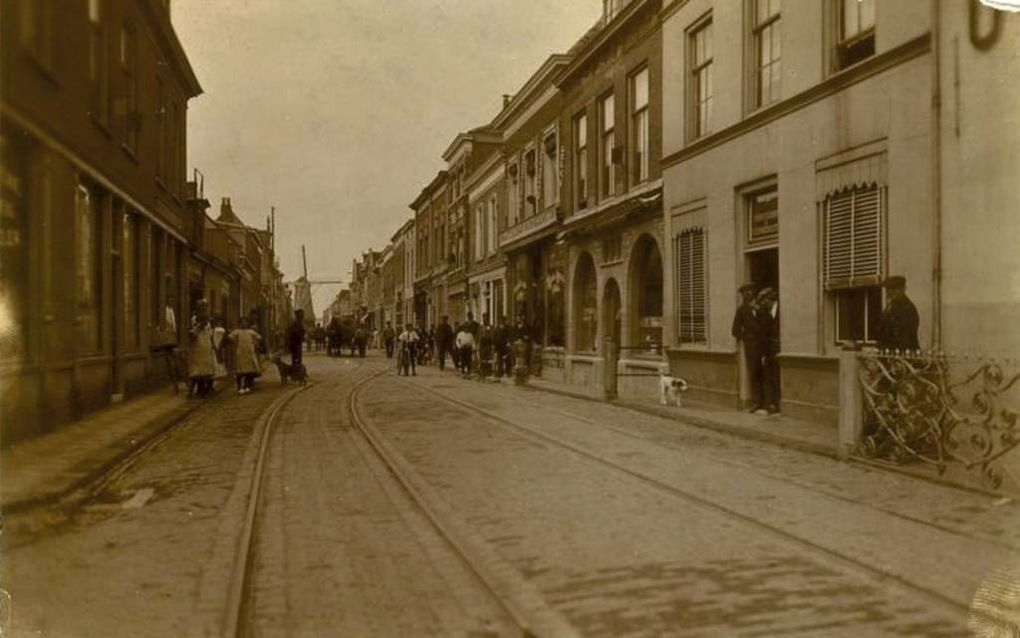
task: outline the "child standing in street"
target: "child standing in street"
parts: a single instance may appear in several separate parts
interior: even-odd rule
[[[254,378],[261,372],[256,351],[257,344],[261,341],[261,337],[257,332],[250,328],[250,322],[247,317],[241,317],[240,322],[240,327],[231,332],[228,337],[235,345],[235,376],[238,394],[247,394],[251,392]]]
[[[469,324],[465,323],[460,326],[456,339],[456,345],[458,352],[458,361],[462,374],[465,378],[470,376],[471,372],[474,347],[475,343],[474,337]]]
[[[416,376],[416,372],[415,367],[420,336],[411,323],[405,325],[405,330],[399,335],[398,340],[400,343],[400,350],[398,362],[398,375],[402,372],[404,376],[412,375]]]

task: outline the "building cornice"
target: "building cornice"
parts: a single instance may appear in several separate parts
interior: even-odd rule
[[[522,113],[530,102],[542,95],[540,91],[543,87],[551,83],[561,69],[570,63],[572,56],[565,54],[553,54],[546,60],[504,108],[494,119],[491,126],[501,130],[520,117]]]
[[[662,0],[633,0],[625,7],[589,41],[575,53],[573,60],[554,78],[554,82],[558,88],[573,78],[596,56],[600,53],[603,47],[626,27],[636,15],[653,2]]]
[[[447,171],[441,170],[421,192],[418,196],[408,207],[417,212],[422,205],[430,198],[433,192],[437,189],[441,182],[447,175]]]
[[[157,28],[158,33],[163,39],[172,60],[185,82],[189,99],[203,94],[203,90],[192,67],[184,49],[178,38],[169,16],[165,9],[159,5],[158,0],[147,0],[144,4],[150,19]]]
[[[717,132],[709,134],[662,158],[661,165],[662,169],[681,163],[766,125],[926,53],[931,49],[931,36],[927,33],[833,75],[819,83],[795,95],[753,113],[740,121]]]

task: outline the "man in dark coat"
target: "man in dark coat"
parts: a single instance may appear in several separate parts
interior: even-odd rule
[[[397,336],[392,326],[391,322],[387,321],[382,335],[387,358],[392,358],[394,353],[395,340]]]
[[[777,357],[780,351],[780,321],[777,291],[769,286],[760,291],[757,297],[757,314],[762,327],[764,349],[762,358],[763,380],[763,398],[768,414],[775,414],[779,412],[780,394],[780,376],[779,365]]]
[[[295,310],[295,317],[287,332],[287,343],[293,365],[298,365],[302,363],[302,348],[305,337],[305,330],[304,313],[302,309]]]
[[[497,325],[493,333],[495,354],[497,363],[496,375],[498,379],[503,376],[510,376],[512,367],[509,363],[510,357],[510,330],[504,317],[497,317]]]
[[[445,370],[446,354],[451,354],[454,338],[453,330],[448,321],[448,316],[442,315],[440,324],[436,327],[434,335],[434,340],[439,362],[439,370]]]
[[[767,349],[767,336],[756,305],[755,285],[746,284],[738,288],[744,302],[736,310],[731,332],[732,336],[739,342],[743,343],[745,362],[749,378],[752,404],[750,412],[764,412],[764,356]]]
[[[920,349],[918,337],[919,317],[916,307],[905,293],[906,281],[903,276],[889,276],[883,284],[887,292],[887,304],[881,315],[878,328],[877,340],[879,348],[883,350],[915,351]]]

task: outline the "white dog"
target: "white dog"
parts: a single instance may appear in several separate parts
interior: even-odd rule
[[[678,407],[684,406],[680,395],[688,390],[688,383],[683,378],[670,376],[668,369],[664,368],[660,370],[660,379],[659,383],[660,391],[660,402],[663,406],[672,404]]]

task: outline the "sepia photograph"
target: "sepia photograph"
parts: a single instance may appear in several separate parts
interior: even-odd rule
[[[1020,637],[1020,0],[199,0],[0,0],[0,638],[294,638]]]

